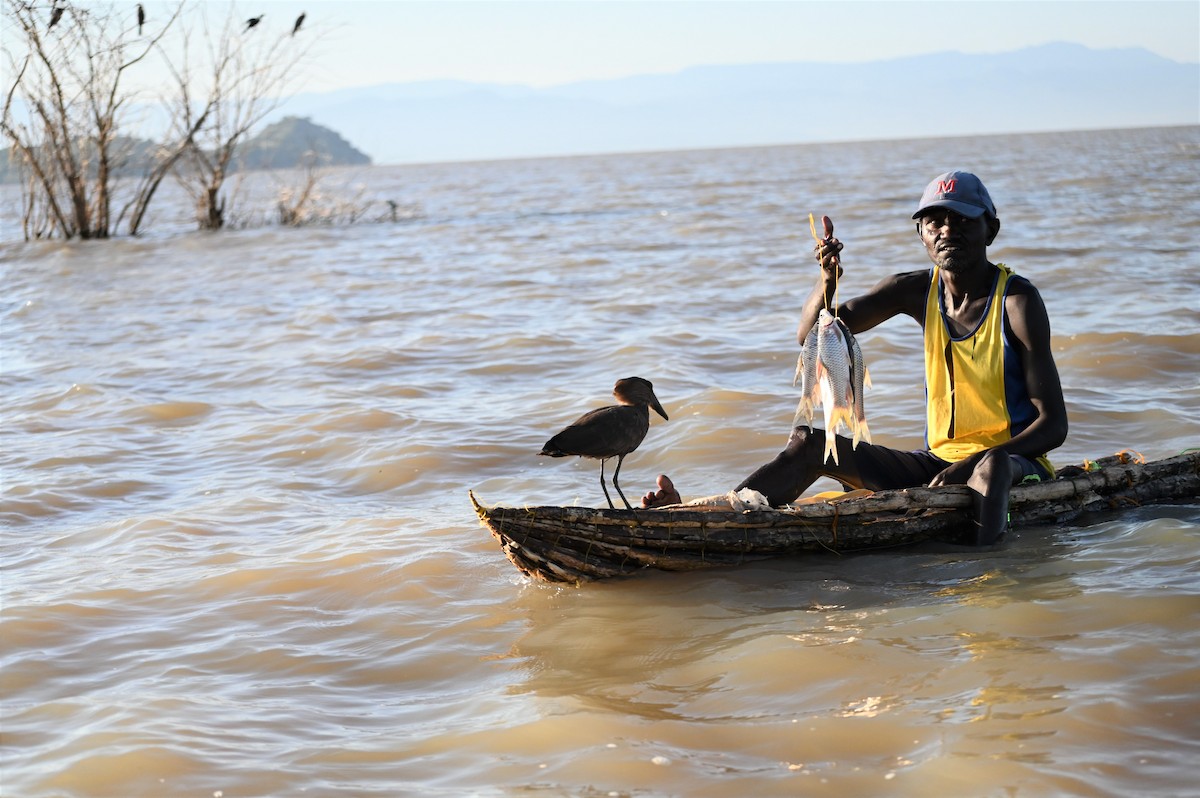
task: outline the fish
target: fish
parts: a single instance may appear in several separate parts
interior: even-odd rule
[[[842,429],[852,435],[852,446],[856,448],[861,441],[871,442],[865,410],[864,389],[871,384],[860,345],[845,323],[823,308],[817,322],[807,335],[798,361],[793,383],[801,381],[801,395],[793,421],[793,428],[803,421],[811,427],[817,404],[823,407],[826,436],[824,459],[839,464],[835,433]]]
[[[793,382],[794,387],[798,381],[801,386],[801,395],[793,421],[792,427],[800,426],[801,420],[805,421],[808,426],[812,425],[815,407],[819,400],[817,384],[817,376],[819,364],[818,353],[818,326],[814,325],[806,337],[805,342],[798,360]]]
[[[842,321],[838,319],[849,346],[851,357],[851,370],[854,401],[854,419],[852,447],[856,448],[862,440],[871,444],[871,437],[865,413],[864,389],[871,386],[870,377],[865,365],[861,348],[857,340]]]
[[[825,460],[832,458],[835,464],[839,463],[835,440],[837,431],[842,428],[852,433],[855,423],[853,412],[854,399],[850,348],[843,333],[843,327],[834,316],[823,309],[818,320],[818,353],[819,367],[818,382],[824,414],[826,437]]]

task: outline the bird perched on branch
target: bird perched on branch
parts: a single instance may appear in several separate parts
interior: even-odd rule
[[[300,29],[306,17],[306,12],[302,12],[298,17],[295,22],[291,36],[294,36]]]
[[[66,9],[66,6],[60,6],[56,4],[52,9],[52,10],[47,29],[52,29],[60,20]]]
[[[141,35],[142,33],[145,20],[145,14],[143,6],[140,2],[137,6],[137,14],[138,34]]]
[[[633,509],[619,487],[618,476],[624,457],[638,447],[647,433],[649,426],[649,409],[653,408],[663,419],[669,419],[655,395],[651,382],[638,376],[617,380],[613,393],[619,404],[598,409],[586,413],[547,442],[539,454],[553,457],[576,456],[601,460],[600,482],[610,508],[615,509],[604,480],[604,465],[607,460],[617,456],[618,462],[611,480],[627,509]]]
[[[263,18],[264,14],[261,14],[258,16],[247,20],[247,25],[245,30],[248,31],[256,26],[260,23]]]

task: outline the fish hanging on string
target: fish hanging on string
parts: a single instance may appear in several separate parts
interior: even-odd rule
[[[835,444],[835,435],[841,429],[851,434],[853,447],[862,442],[871,443],[871,432],[866,420],[866,412],[863,392],[871,383],[862,348],[846,324],[823,308],[815,324],[804,339],[792,384],[800,383],[800,398],[792,423],[793,427],[803,425],[811,427],[818,403],[823,408],[826,445],[824,460],[838,463],[838,449]]]
[[[826,447],[824,461],[832,457],[834,464],[838,464],[838,448],[835,434],[841,429],[851,433],[854,449],[861,442],[871,443],[871,432],[866,423],[866,411],[862,390],[872,382],[858,340],[842,320],[822,306],[816,323],[805,337],[792,383],[800,382],[800,399],[792,420],[792,428],[803,425],[811,427],[818,403],[823,407],[826,424]],[[820,217],[824,239],[817,235],[816,221],[809,213],[809,229],[820,253],[821,245],[833,240],[833,221],[827,216]],[[842,275],[840,257],[835,253],[821,263],[821,269],[834,268],[833,307],[838,307],[838,277]],[[827,293],[826,304],[830,304]]]
[[[826,436],[825,460],[832,459],[835,464],[839,463],[835,440],[837,430],[842,429],[851,434],[854,448],[862,441],[871,442],[863,394],[870,381],[860,345],[845,324],[823,308],[817,322],[807,335],[798,361],[794,382],[801,382],[801,395],[793,421],[793,427],[803,424],[811,428],[817,404],[823,406]]]
[[[831,459],[837,464],[836,431],[843,428],[852,434],[852,446],[856,448],[861,441],[871,442],[865,411],[864,389],[870,382],[860,346],[846,324],[822,307],[816,325],[807,333],[792,383],[801,382],[801,395],[793,421],[793,428],[804,424],[811,428],[816,406],[821,403],[824,410],[826,439],[824,461]],[[818,237],[814,215],[809,213],[810,231],[819,248],[833,239],[834,226],[828,215],[821,218],[824,238]],[[837,307],[837,279],[841,274],[840,256],[836,252],[821,264],[823,269],[831,267],[834,271],[834,294],[832,304],[826,294],[826,305]]]

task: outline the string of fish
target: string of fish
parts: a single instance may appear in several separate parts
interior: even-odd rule
[[[837,315],[838,284],[835,279],[833,313],[822,307],[817,322],[807,335],[798,360],[792,384],[801,383],[801,395],[791,426],[807,425],[811,429],[817,404],[823,406],[826,437],[824,460],[839,463],[835,437],[839,429],[851,434],[853,448],[862,441],[871,442],[863,398],[864,389],[871,384],[860,346],[855,337]],[[825,239],[818,236],[813,215],[809,213],[810,232],[818,245],[832,238],[833,226],[828,217],[822,217]]]

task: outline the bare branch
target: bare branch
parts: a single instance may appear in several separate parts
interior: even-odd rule
[[[180,3],[153,36],[142,40],[131,35],[114,3],[54,3],[54,25],[46,25],[33,5],[22,0],[4,0],[6,46],[25,47],[22,66],[9,88],[0,126],[31,178],[23,185],[30,194],[25,204],[27,221],[46,207],[55,233],[63,237],[104,238],[114,234],[125,210],[147,201],[154,194],[146,186],[162,178],[152,172],[132,188],[134,200],[114,218],[113,209],[117,204],[118,174],[129,166],[134,140],[127,132],[127,108],[133,94],[126,88],[129,71],[157,47],[168,29],[178,21],[184,5]],[[19,99],[27,122],[17,122],[15,106]]]
[[[132,5],[101,1],[34,3],[23,0],[1,0],[5,19],[5,55],[12,79],[5,89],[0,131],[9,143],[12,159],[27,179],[22,183],[26,235],[96,238],[110,237],[127,221],[129,234],[137,234],[145,222],[147,209],[166,175],[175,174],[197,201],[202,227],[221,227],[238,181],[230,181],[248,138],[283,102],[318,39],[284,34],[272,37],[263,26],[250,36],[242,35],[242,16],[233,8],[215,25],[211,5],[180,0],[152,29],[133,16]],[[170,123],[163,142],[152,152],[129,132],[136,94],[130,88],[139,70],[149,69],[151,53],[163,55],[174,94],[166,100]],[[205,44],[199,72],[193,72],[187,40],[199,37]],[[171,56],[168,42],[177,32],[183,37],[184,56]],[[123,180],[135,166],[141,173],[135,180]]]
[[[173,116],[177,128],[184,128],[194,105],[208,110],[210,123],[196,135],[196,144],[183,166],[182,182],[196,202],[198,223],[204,230],[222,227],[234,196],[224,188],[229,175],[238,168],[237,160],[242,147],[254,129],[285,101],[288,88],[301,76],[297,68],[312,50],[313,42],[298,43],[291,37],[270,38],[260,35],[261,29],[251,36],[243,35],[243,17],[233,6],[215,26],[206,16],[201,27],[207,96],[198,103],[193,100],[189,89],[193,84],[190,68],[190,42],[185,42],[185,60],[172,74],[178,86]]]

